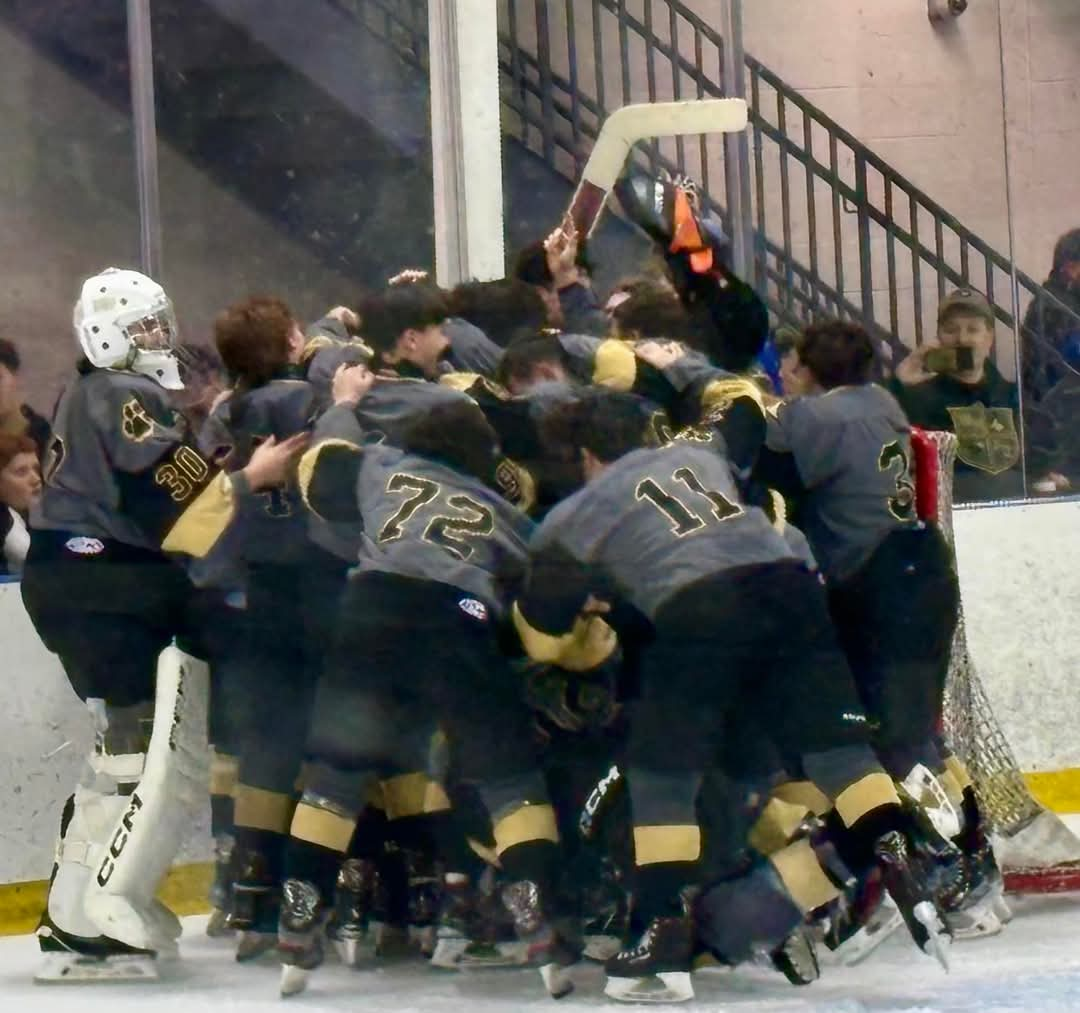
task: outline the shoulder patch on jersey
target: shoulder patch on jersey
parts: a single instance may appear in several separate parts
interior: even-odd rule
[[[153,435],[154,423],[144,407],[137,397],[132,396],[121,406],[121,430],[124,437],[132,442],[140,443],[148,439]]]
[[[91,537],[78,536],[68,539],[65,545],[65,549],[70,552],[77,555],[97,555],[104,551],[105,545],[101,540]]]
[[[486,605],[482,602],[476,599],[467,597],[460,600],[458,604],[460,609],[468,615],[479,621],[486,621],[488,617],[488,610]]]

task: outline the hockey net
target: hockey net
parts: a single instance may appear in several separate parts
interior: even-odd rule
[[[993,832],[995,851],[1005,874],[1007,889],[1018,892],[1055,892],[1080,889],[1080,842],[1057,816],[1046,809],[1031,795],[1009,743],[997,721],[968,649],[962,602],[959,620],[953,642],[944,705],[945,738],[956,756],[965,763],[973,780],[982,811]],[[954,434],[928,431],[927,436],[935,445],[938,455],[938,517],[944,534],[955,552],[953,524],[952,481],[957,442]]]

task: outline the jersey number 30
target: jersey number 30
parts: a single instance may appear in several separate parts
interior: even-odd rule
[[[635,491],[636,501],[648,501],[670,521],[672,533],[681,538],[706,527],[707,518],[696,512],[680,498],[651,478],[646,478],[639,482]],[[722,493],[707,489],[693,471],[687,466],[676,470],[671,477],[673,483],[680,483],[691,493],[707,502],[710,508],[707,515],[719,522],[726,521],[743,514],[743,508],[725,497]],[[704,502],[697,509],[703,509]]]
[[[475,549],[468,539],[489,536],[494,532],[494,518],[490,508],[463,494],[452,494],[444,498],[450,512],[435,516],[429,520],[422,535],[423,539],[439,546],[461,560],[469,559]],[[378,535],[378,542],[394,541],[404,536],[406,526],[419,509],[437,499],[443,492],[441,485],[433,481],[404,473],[396,473],[387,481],[386,492],[409,494],[398,510],[383,526]]]

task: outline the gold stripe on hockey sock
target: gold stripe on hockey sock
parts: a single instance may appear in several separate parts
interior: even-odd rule
[[[962,796],[963,790],[973,786],[973,781],[969,771],[965,764],[959,758],[952,754],[947,754],[944,759],[946,772],[954,778],[958,785]]]
[[[387,819],[394,820],[430,813],[444,811],[452,807],[443,787],[422,772],[412,772],[407,774],[397,775],[382,782],[383,801]]]
[[[269,791],[238,783],[234,795],[234,822],[236,826],[287,834],[293,817],[296,801],[294,796]]]
[[[748,835],[748,842],[761,854],[767,856],[785,847],[797,829],[812,811],[804,805],[796,805],[774,797],[770,799]]]
[[[211,753],[210,772],[210,795],[232,796],[238,782],[239,762],[237,757],[215,751]]]
[[[347,852],[356,826],[356,819],[352,816],[347,817],[301,802],[297,806],[292,821],[290,832],[292,837],[310,842],[343,854]]]
[[[805,838],[794,842],[768,858],[776,870],[793,900],[805,914],[818,908],[839,896],[840,891],[823,870],[809,841]]]
[[[690,862],[699,860],[701,852],[701,831],[697,825],[645,825],[633,827],[635,865],[640,866],[670,862]]]
[[[524,804],[497,819],[494,823],[493,830],[496,855],[500,856],[512,847],[532,841],[545,841],[558,842],[559,838],[554,810],[550,804]]]
[[[823,816],[833,808],[833,804],[829,799],[813,782],[803,780],[801,781],[790,781],[776,787],[772,793],[773,797],[787,803],[803,806],[818,816]]]
[[[840,792],[835,802],[835,807],[845,826],[850,828],[863,816],[872,810],[884,805],[899,805],[900,801],[892,779],[883,771],[877,771],[864,776]]]

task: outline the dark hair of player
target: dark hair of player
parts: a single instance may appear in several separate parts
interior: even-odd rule
[[[543,421],[543,434],[545,441],[554,449],[588,450],[603,463],[610,463],[635,450],[647,445],[650,420],[648,404],[636,395],[604,391],[591,391],[580,400],[558,406]]]
[[[214,341],[221,361],[238,390],[250,389],[263,385],[289,363],[289,335],[296,321],[289,307],[279,298],[268,296],[254,296],[230,306],[220,313],[214,323]]]
[[[20,454],[32,454],[37,457],[37,446],[31,438],[22,434],[8,434],[0,433],[0,471],[4,470],[15,457]]]
[[[868,383],[873,379],[876,365],[876,352],[868,332],[859,324],[841,320],[831,320],[808,326],[799,339],[797,346],[800,361],[823,389],[828,390],[843,386],[854,386]]]
[[[497,378],[499,383],[507,387],[517,382],[526,383],[531,380],[537,367],[546,364],[558,364],[565,369],[567,365],[567,357],[557,334],[526,332],[520,337],[514,339],[506,349],[499,363]]]
[[[542,297],[531,285],[519,280],[502,279],[498,281],[461,283],[451,291],[448,298],[450,315],[464,319],[481,330],[496,344],[505,348],[521,330],[526,329],[535,332],[547,325],[547,311]]]
[[[379,294],[365,297],[356,309],[362,321],[360,333],[364,340],[378,352],[392,352],[404,331],[421,330],[444,322],[450,314],[446,295],[432,283],[419,282],[390,286]]]
[[[670,287],[657,283],[642,282],[634,287],[628,298],[612,311],[612,320],[620,335],[648,339],[665,339],[691,342],[695,338],[691,319],[678,296]]]
[[[6,339],[0,338],[0,366],[7,368],[10,372],[14,374],[18,372],[20,367],[20,358],[17,348],[14,343]]]
[[[407,426],[402,436],[402,450],[441,462],[456,470],[473,476],[489,484],[493,482],[500,451],[498,436],[479,407],[468,401],[439,404],[418,417]]]

